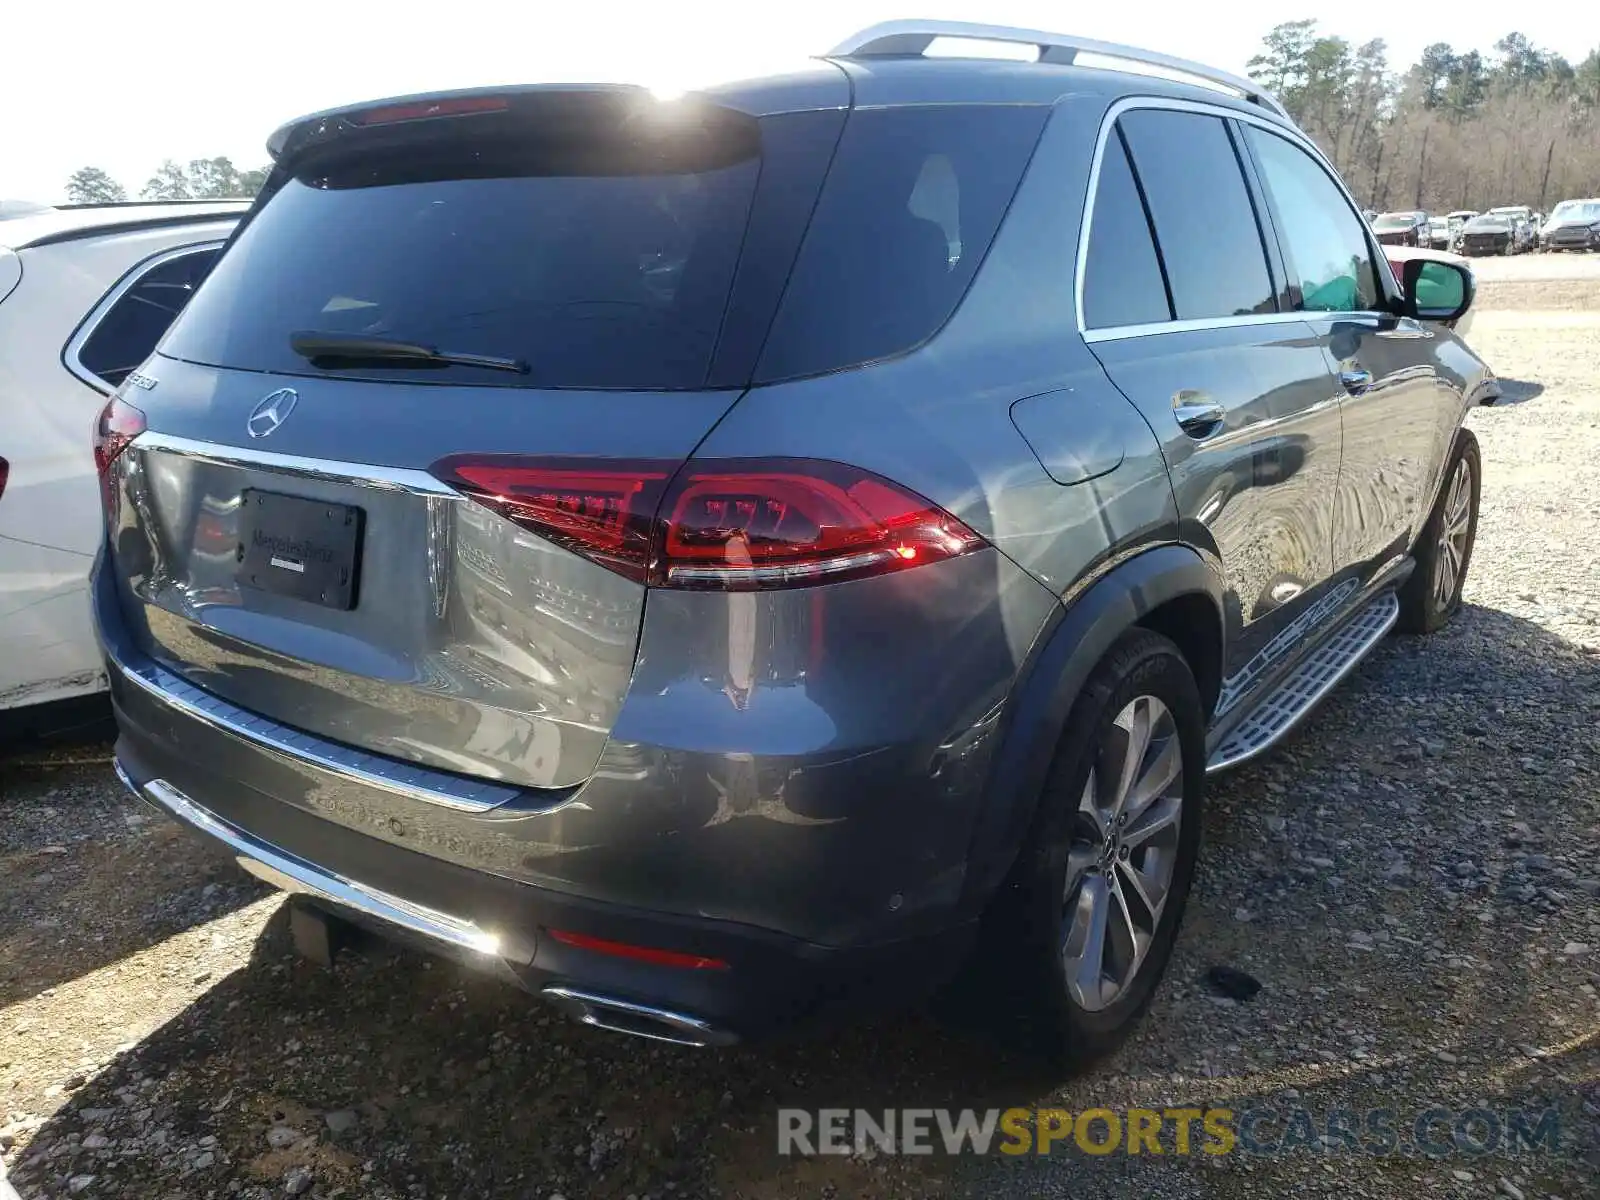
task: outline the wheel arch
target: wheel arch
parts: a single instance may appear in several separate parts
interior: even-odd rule
[[[1009,873],[1032,821],[1056,748],[1081,689],[1096,666],[1124,633],[1135,627],[1151,629],[1174,640],[1189,660],[1210,714],[1220,688],[1224,648],[1222,586],[1216,573],[1194,549],[1176,543],[1145,550],[1103,571],[1064,604],[1036,642],[1008,702],[1000,740],[992,761],[969,853],[963,896],[972,907],[981,908]]]

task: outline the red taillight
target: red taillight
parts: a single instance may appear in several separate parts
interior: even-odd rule
[[[645,581],[651,556],[651,521],[676,464],[610,462],[601,460],[516,460],[456,455],[434,465],[434,474],[512,521],[568,549],[584,555],[634,580]]]
[[[94,440],[94,454],[98,472],[103,476],[130,442],[147,428],[144,412],[118,398],[113,398],[103,409],[98,420]]]
[[[146,419],[142,411],[120,399],[113,397],[102,410],[96,425],[93,442],[93,451],[107,512],[111,510],[115,495],[114,484],[110,477],[110,468],[133,439],[146,430]]]
[[[978,536],[961,522],[920,497],[865,471],[831,462],[777,459],[694,463],[679,476],[661,510],[661,545],[652,582],[670,587],[742,590],[823,583],[907,568],[961,555],[982,544]]]
[[[687,464],[569,459],[534,460],[458,455],[436,463],[432,473],[521,526],[634,579],[659,587],[742,590],[803,586],[895,571],[957,556],[983,545],[981,538],[956,518],[912,493],[866,471],[833,462],[789,459],[711,460]]]
[[[726,970],[730,965],[722,959],[674,951],[664,950],[608,940],[566,930],[550,929],[549,934],[553,940],[568,946],[655,965],[692,969]]]
[[[384,106],[359,111],[348,116],[350,122],[363,127],[427,119],[506,111],[510,108],[506,98],[497,96],[451,97]]]

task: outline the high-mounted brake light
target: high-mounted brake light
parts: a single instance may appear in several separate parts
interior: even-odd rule
[[[505,97],[493,96],[453,97],[384,106],[357,111],[346,118],[353,124],[365,127],[428,119],[507,111],[510,105]]]
[[[93,452],[102,487],[102,493],[107,512],[111,511],[115,498],[115,484],[111,477],[111,467],[130,443],[146,429],[146,419],[143,411],[114,396],[103,408],[97,421],[93,439]]]
[[[983,546],[983,539],[959,520],[913,493],[864,470],[829,461],[790,459],[696,460],[681,468],[672,462],[517,458],[459,455],[437,462],[432,473],[519,525],[626,576],[659,587],[720,590],[755,590],[820,584],[901,570],[958,556]]]

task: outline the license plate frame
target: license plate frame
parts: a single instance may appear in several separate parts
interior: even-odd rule
[[[241,494],[236,579],[238,587],[284,597],[340,611],[350,611],[357,605],[360,561],[364,535],[365,512],[360,507],[256,489],[245,489]]]

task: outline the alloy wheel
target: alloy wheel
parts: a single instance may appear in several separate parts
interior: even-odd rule
[[[1443,608],[1451,604],[1464,563],[1471,523],[1472,475],[1470,464],[1464,457],[1458,463],[1449,484],[1440,528],[1435,566],[1434,599],[1437,606]]]
[[[1175,720],[1162,700],[1145,694],[1123,707],[1101,739],[1075,815],[1064,889],[1062,957],[1068,992],[1084,1010],[1099,1011],[1116,1002],[1133,984],[1153,942],[1172,887],[1177,862],[1183,801],[1183,755]]]

